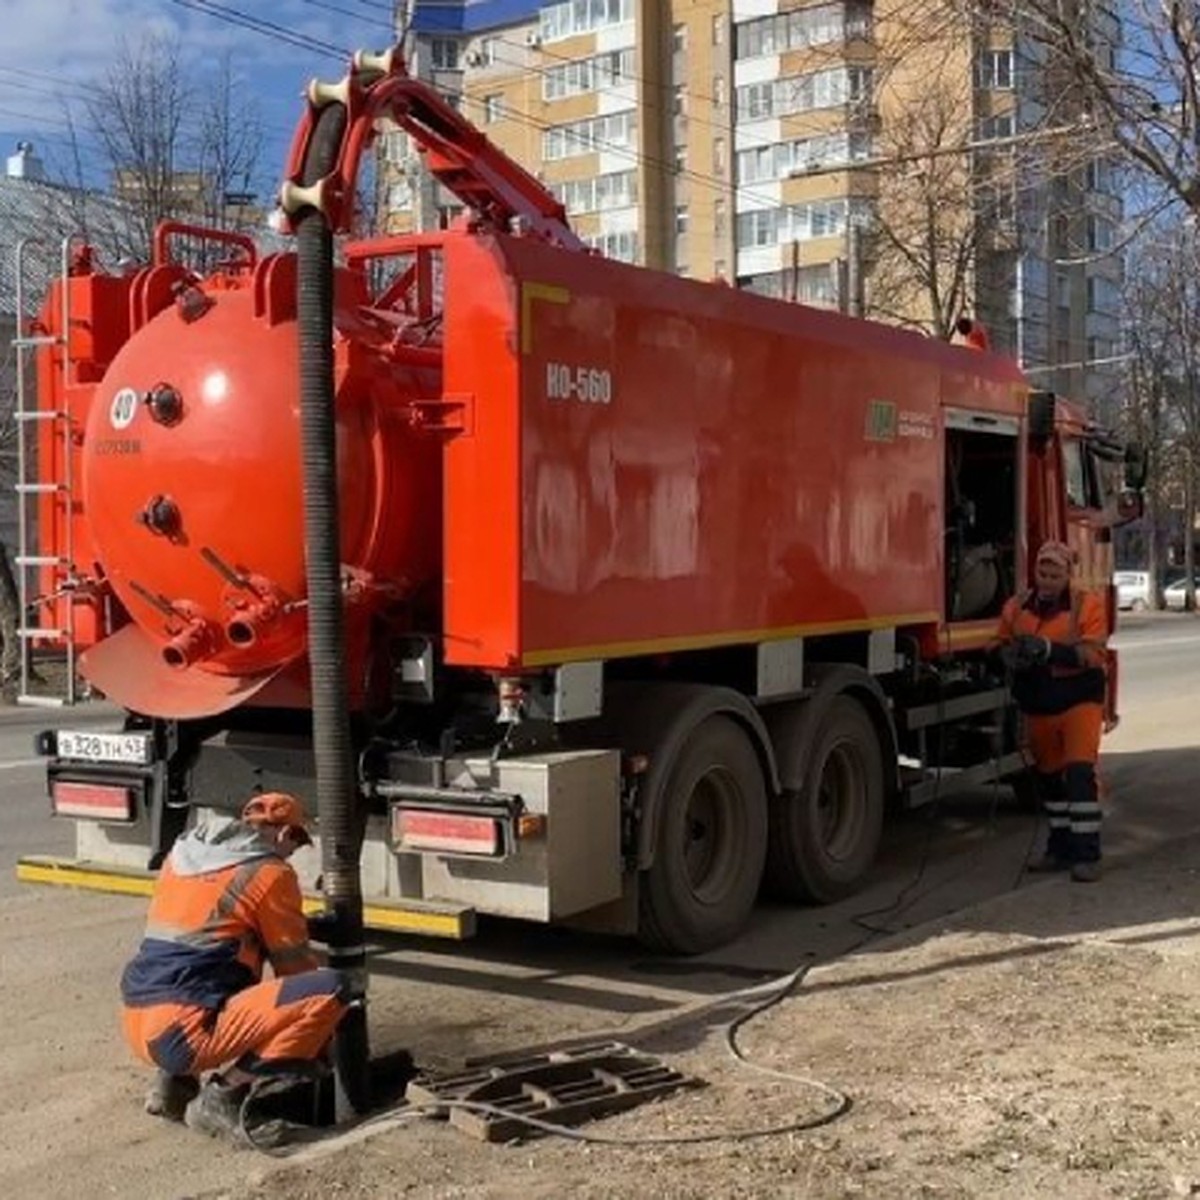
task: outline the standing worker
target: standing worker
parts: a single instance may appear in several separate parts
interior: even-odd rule
[[[311,843],[302,804],[289,794],[269,793],[250,799],[239,820],[220,827],[206,823],[178,837],[155,886],[143,942],[122,975],[123,1033],[136,1054],[160,1070],[146,1101],[147,1111],[215,1135],[237,1135],[244,1100],[256,1079],[313,1072],[346,1008],[340,974],[320,966],[310,947],[297,876],[288,860],[297,848]],[[275,978],[262,980],[264,962],[271,964]],[[198,1076],[205,1070],[215,1070],[202,1089]]]
[[[1107,619],[1098,596],[1071,585],[1072,550],[1060,541],[1047,541],[1039,549],[1035,565],[1035,589],[1009,599],[1003,610],[994,647],[1013,675],[1012,694],[1025,719],[1038,790],[1048,818],[1049,835],[1044,857],[1030,866],[1033,871],[1069,870],[1075,882],[1096,882],[1100,877],[1101,821],[1096,770],[1104,713]]]

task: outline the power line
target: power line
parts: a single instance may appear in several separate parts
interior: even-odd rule
[[[168,0],[168,2],[185,9],[207,15],[289,45],[314,52],[323,56],[344,59],[351,53],[345,48],[271,22],[219,4],[212,0]]]
[[[327,2],[327,0],[299,0],[299,2],[324,11],[375,26],[382,25],[393,31],[392,20],[385,21],[382,17],[352,11]]]

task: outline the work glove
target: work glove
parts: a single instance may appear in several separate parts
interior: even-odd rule
[[[308,916],[306,921],[309,940],[322,945],[327,945],[331,934],[336,926],[337,918],[335,913],[327,911],[321,911]]]
[[[1033,635],[1018,635],[1001,647],[999,652],[1001,660],[1007,669],[1016,673],[1035,668],[1044,664],[1048,661],[1050,653],[1050,643],[1044,638]]]

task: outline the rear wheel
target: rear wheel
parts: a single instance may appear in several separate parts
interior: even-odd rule
[[[766,872],[767,889],[778,898],[829,903],[856,891],[875,860],[882,834],[885,786],[881,748],[876,728],[862,705],[847,695],[838,695],[830,701],[818,721],[800,789],[783,793],[770,804],[770,833]]]
[[[663,788],[652,864],[642,875],[640,892],[639,937],[648,947],[672,953],[698,953],[727,943],[739,932],[751,914],[760,884],[766,847],[766,791],[761,765],[747,734],[732,719],[713,715],[700,723],[687,738]]]

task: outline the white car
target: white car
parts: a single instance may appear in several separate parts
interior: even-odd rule
[[[1185,589],[1186,577],[1178,579],[1167,586],[1163,592],[1163,604],[1166,609],[1171,610],[1182,611],[1185,606]],[[1200,596],[1200,576],[1196,576],[1196,593]]]
[[[1150,607],[1152,586],[1151,575],[1149,571],[1117,571],[1114,575],[1114,583],[1116,587],[1118,608],[1122,610],[1145,611]]]

